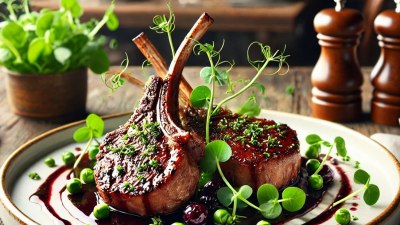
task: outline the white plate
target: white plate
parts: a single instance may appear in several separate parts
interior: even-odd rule
[[[260,117],[271,119],[281,123],[285,123],[297,131],[301,144],[301,149],[303,153],[307,145],[304,141],[306,135],[313,133],[319,134],[324,140],[332,140],[337,136],[341,136],[345,139],[349,155],[355,160],[359,161],[362,168],[371,174],[371,183],[378,185],[381,191],[381,195],[377,204],[371,207],[367,206],[361,199],[356,199],[346,203],[344,207],[351,208],[351,203],[358,202],[357,211],[352,213],[360,219],[352,224],[383,224],[398,225],[400,220],[400,164],[389,151],[374,141],[352,130],[340,125],[322,120],[292,114],[270,111],[263,111]],[[52,130],[30,141],[19,148],[10,156],[2,167],[0,173],[1,180],[0,193],[0,200],[11,218],[23,224],[53,224],[38,206],[27,199],[39,186],[41,182],[28,179],[28,173],[32,171],[38,172],[43,180],[55,170],[47,167],[43,162],[45,158],[50,156],[56,159],[56,164],[61,165],[61,153],[67,150],[72,151],[77,145],[72,139],[72,134],[76,128],[81,126],[83,122],[81,121]],[[335,176],[335,183],[320,205],[302,218],[289,221],[288,224],[301,224],[323,211],[329,203],[329,199],[336,195],[339,178]],[[106,131],[113,130],[128,119],[129,115],[124,114],[105,117]],[[351,181],[355,169],[354,162],[340,163]],[[336,224],[333,217],[324,224]],[[361,187],[352,183],[353,190]]]

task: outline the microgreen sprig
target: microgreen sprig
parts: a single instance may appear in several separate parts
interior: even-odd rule
[[[363,192],[364,191],[363,199],[366,204],[369,205],[374,205],[379,199],[380,195],[380,191],[378,186],[370,183],[370,175],[365,171],[361,169],[358,169],[354,174],[354,182],[357,184],[363,184],[364,186],[340,200],[332,204],[332,208],[346,201]]]
[[[86,147],[75,162],[73,168],[76,168],[79,164],[83,157],[87,152],[93,141],[94,141],[98,142],[96,138],[100,138],[103,134],[104,128],[104,122],[102,118],[95,114],[90,114],[86,119],[86,126],[78,128],[73,134],[73,139],[77,142],[83,142],[87,141]]]
[[[224,99],[214,108],[212,114],[216,114],[221,107],[229,101],[237,97],[253,86],[256,81],[263,73],[266,68],[270,62],[274,62],[278,63],[278,68],[273,72],[267,75],[282,74],[280,75],[286,74],[289,68],[289,64],[285,61],[288,55],[284,55],[284,49],[282,52],[278,51],[272,53],[270,47],[259,42],[254,42],[249,45],[247,52],[247,58],[249,63],[255,68],[257,72],[255,76],[243,87],[240,90]],[[250,57],[250,51],[254,46],[258,46],[262,55],[262,59],[258,59],[254,60]],[[288,68],[285,72],[281,73],[281,70],[284,65]]]
[[[343,137],[335,137],[334,142],[332,143],[321,139],[317,134],[311,134],[306,137],[306,142],[311,145],[306,152],[306,156],[310,158],[306,165],[311,165],[315,164],[315,159],[318,158],[321,150],[321,144],[330,148],[327,154],[326,154],[317,168],[310,176],[308,180],[309,184],[313,189],[318,190],[323,187],[323,178],[319,173],[322,169],[329,157],[334,147],[336,146],[337,154],[343,157],[347,156],[347,151]]]
[[[260,204],[259,207],[248,200],[251,197],[253,190],[249,185],[244,185],[238,188],[233,187],[226,178],[221,169],[220,163],[228,161],[232,155],[232,151],[230,147],[226,142],[219,140],[215,140],[206,145],[205,155],[200,165],[203,172],[211,174],[217,170],[221,178],[226,186],[218,190],[217,195],[218,200],[226,207],[228,207],[233,204],[232,213],[232,217],[234,220],[240,217],[236,213],[237,209],[249,206],[260,212],[265,218],[270,219],[278,217],[282,211],[282,207],[286,210],[292,212],[300,210],[303,206],[305,202],[305,194],[302,189],[295,187],[289,187],[284,190],[282,194],[282,199],[278,199],[279,195],[278,190],[271,184],[263,184],[257,191],[257,197]]]
[[[259,202],[260,206],[260,211],[263,216],[268,219],[274,219],[281,215],[282,211],[282,206],[286,210],[290,212],[295,212],[301,209],[305,205],[306,196],[303,190],[297,187],[289,187],[285,189],[282,193],[282,199],[279,199],[279,193],[275,186],[271,184],[265,184],[260,186],[257,192],[257,198]]]
[[[129,59],[127,53],[125,53],[125,58],[121,63],[122,70],[117,73],[112,74],[111,77],[107,78],[108,74],[107,73],[103,73],[101,76],[103,83],[113,92],[122,86],[125,82],[125,79],[121,77],[126,71],[128,69],[129,63]]]
[[[168,0],[167,5],[169,13],[169,17],[167,19],[166,15],[156,15],[153,19],[154,26],[149,28],[159,33],[167,33],[169,43],[171,50],[172,56],[173,58],[175,54],[175,50],[172,39],[172,32],[173,32],[175,28],[175,23],[174,25],[175,20],[175,16],[172,9],[170,0],[169,2]]]

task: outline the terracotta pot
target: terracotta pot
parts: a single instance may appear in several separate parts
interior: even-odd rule
[[[53,118],[75,116],[85,113],[85,109],[87,92],[87,68],[71,71],[53,74],[41,74],[37,75],[29,74],[20,74],[6,70],[1,70],[6,76],[6,87],[8,99],[13,112],[18,115],[34,118]]]

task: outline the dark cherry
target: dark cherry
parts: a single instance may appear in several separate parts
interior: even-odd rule
[[[216,196],[211,196],[205,195],[200,197],[199,202],[205,205],[208,209],[208,210],[212,211],[218,207],[219,205],[218,200]]]
[[[208,218],[208,210],[205,205],[198,203],[192,203],[188,205],[187,205],[183,213],[183,218],[184,222],[188,225],[202,225],[206,223]]]
[[[220,179],[216,178],[214,178],[206,183],[203,188],[201,192],[201,195],[204,196],[216,196],[217,191],[222,187],[223,187],[222,181]]]

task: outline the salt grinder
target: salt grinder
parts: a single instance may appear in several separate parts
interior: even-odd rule
[[[336,9],[324,9],[317,14],[314,19],[314,25],[321,48],[321,54],[311,74],[312,87],[312,100],[311,98],[312,116],[336,122],[352,122],[360,119],[362,115],[362,109],[361,86],[363,82],[363,78],[357,57],[356,49],[358,45],[360,35],[364,27],[363,17],[359,11],[352,9],[343,9],[343,1],[337,1]]]
[[[374,23],[375,29],[378,34],[379,45],[381,48],[381,55],[371,74],[371,80],[373,88],[373,92],[371,106],[371,116],[373,121],[380,124],[391,125],[399,125],[400,111],[400,1],[397,1],[397,7],[396,11],[392,10],[388,10],[384,11],[377,16]]]

